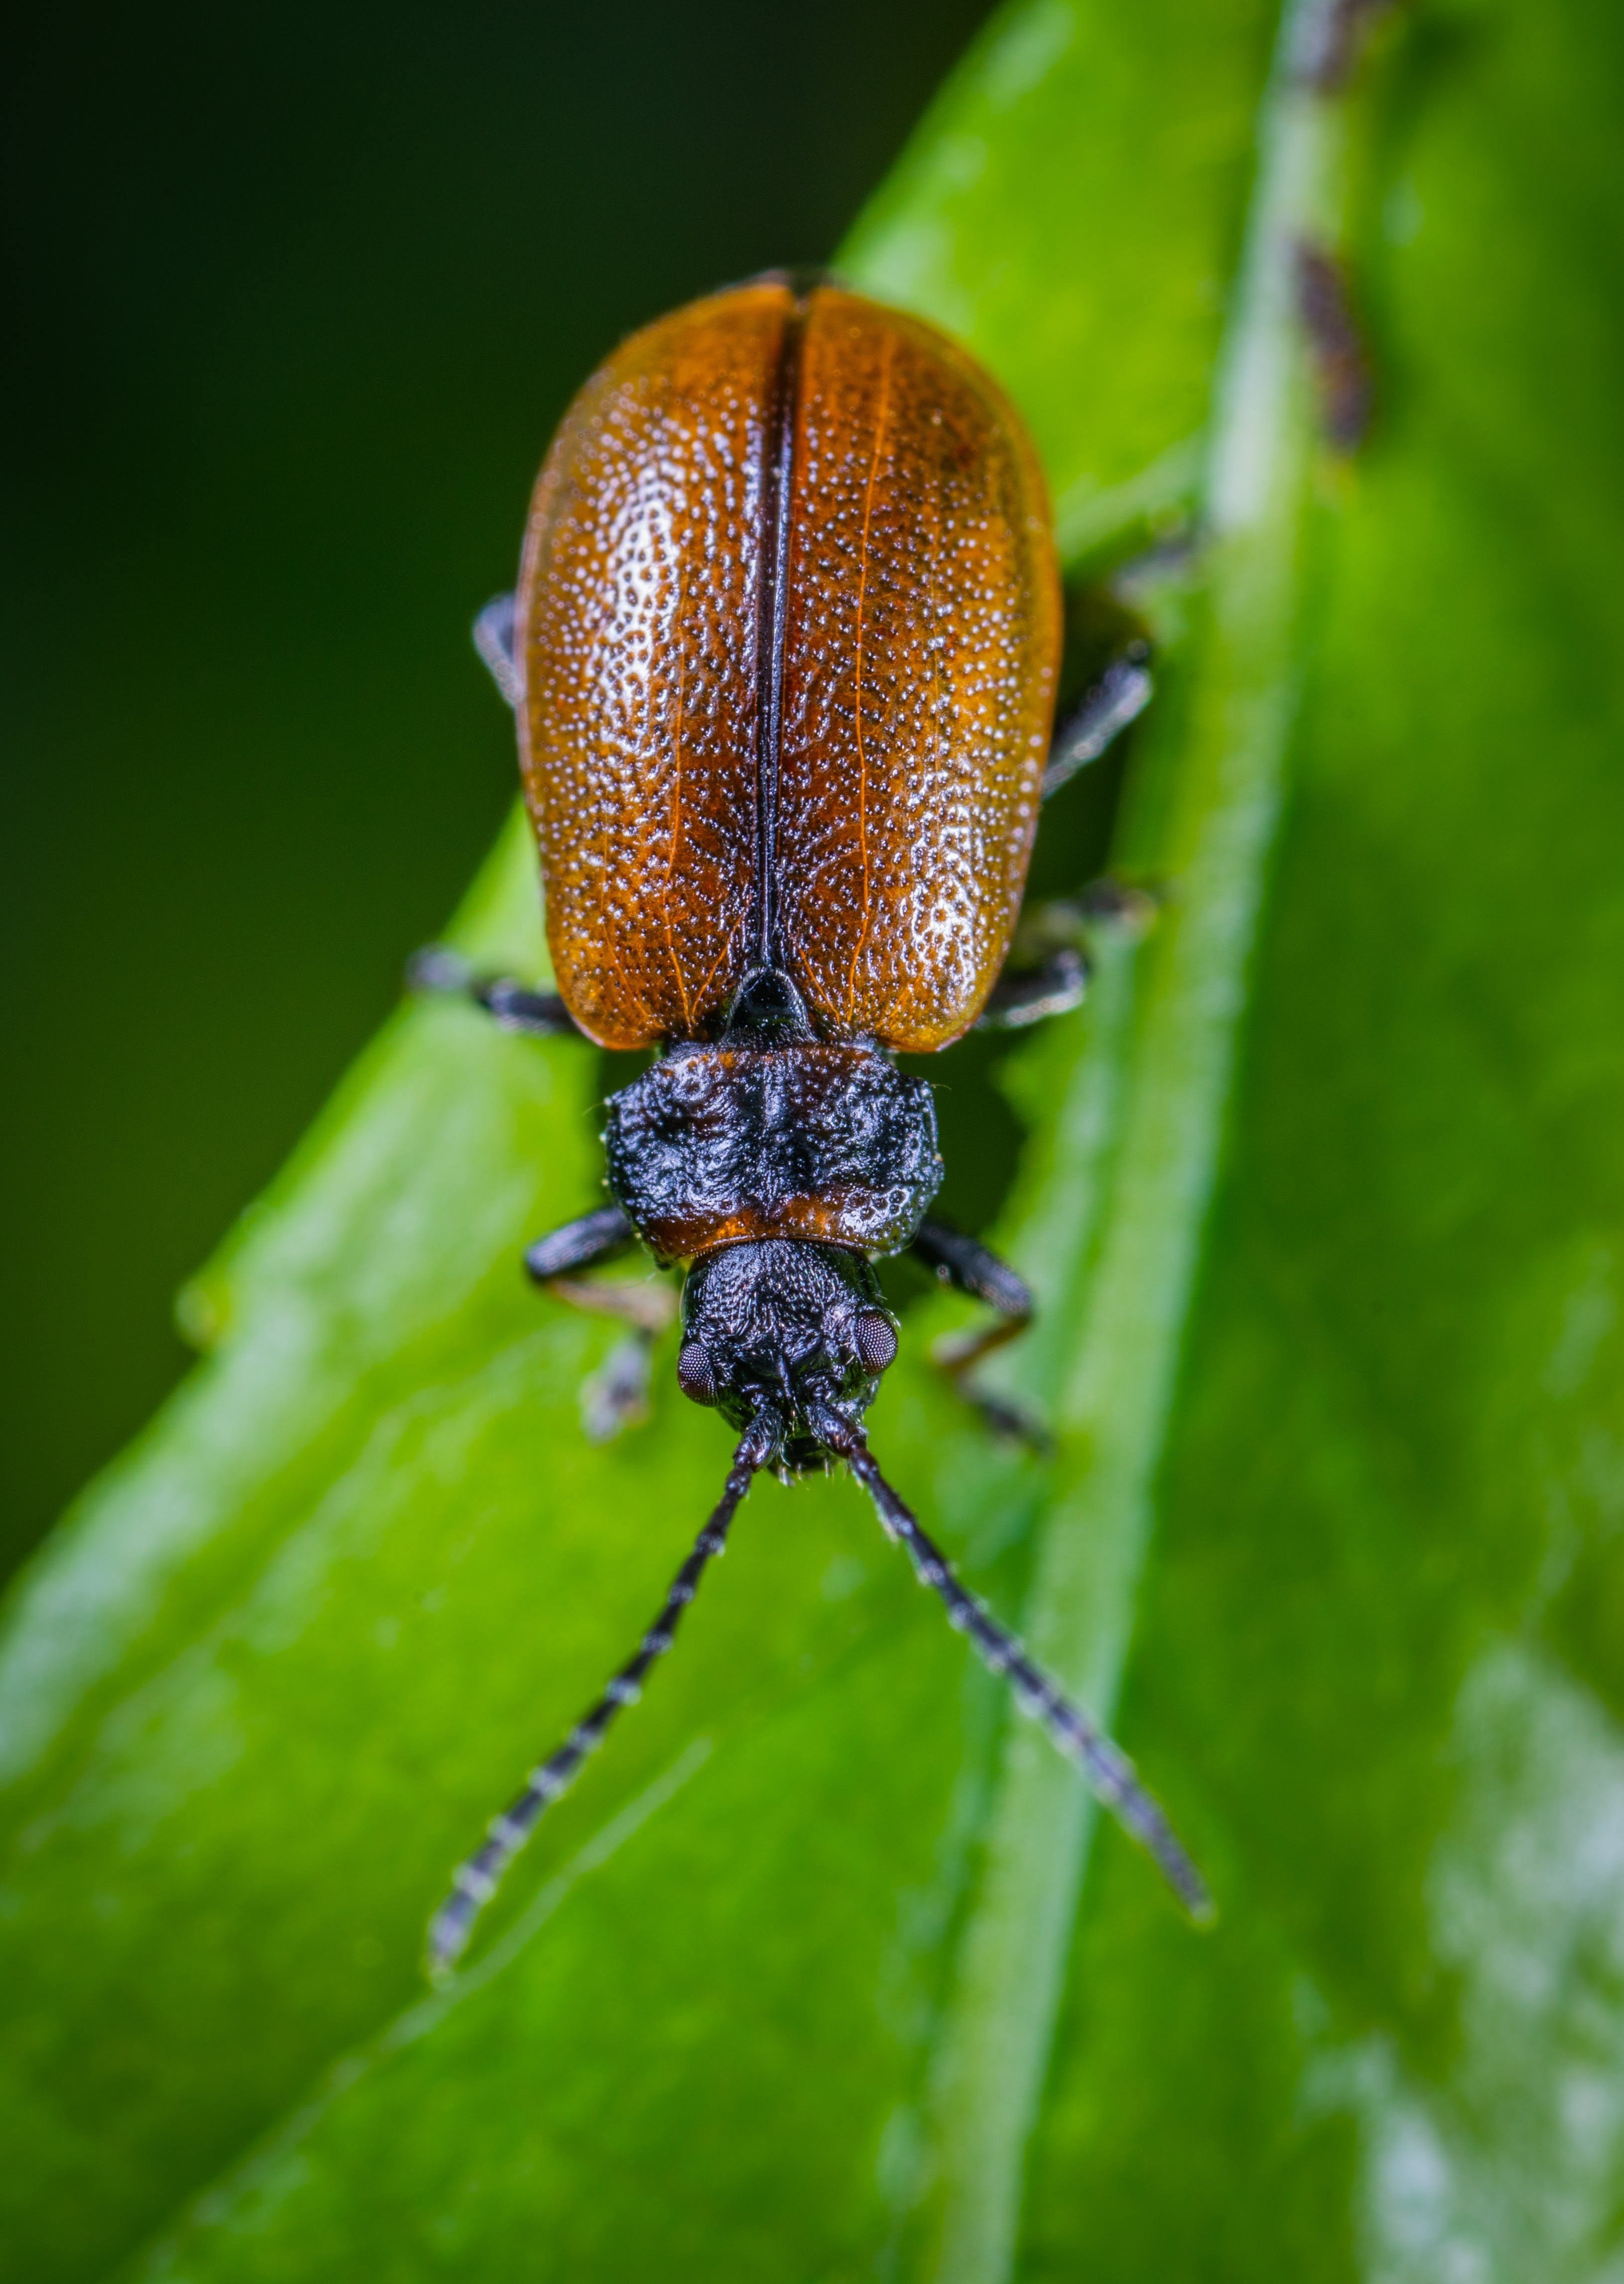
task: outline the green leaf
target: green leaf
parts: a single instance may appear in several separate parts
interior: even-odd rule
[[[1026,1138],[1002,1233],[1046,1303],[1006,1379],[1055,1420],[1051,1467],[988,1448],[922,1362],[950,1303],[917,1301],[873,1425],[890,1471],[985,1592],[1120,1731],[1214,1880],[1222,1922],[1198,1936],[943,1624],[848,1482],[760,1487],[648,1699],[541,1829],[459,1978],[425,1996],[421,1932],[452,1863],[637,1636],[721,1482],[727,1438],[660,1374],[652,1425],[601,1449],[581,1434],[578,1388],[610,1336],[522,1289],[519,1248],[597,1195],[600,1062],[570,1044],[515,1041],[447,1005],[404,1011],[184,1304],[210,1357],[20,1582],[0,1646],[3,2241],[20,2278],[192,2280],[834,2276],[1600,2279],[1616,2264],[1624,2132],[1624,615],[1620,27],[1588,0],[1453,0],[1386,22],[1349,87],[1316,92],[1292,69],[1316,20],[1243,5],[1038,0],[1003,17],[949,88],[847,252],[854,276],[954,325],[1027,407],[1054,481],[1070,563],[1097,574],[1167,534],[1198,492],[1203,539],[1127,579],[1161,637],[1161,694],[1134,752],[1117,861],[1166,884],[1150,937],[1105,943],[1094,1000],[1000,1066]],[[1376,426],[1351,459],[1318,443],[1291,288],[1301,239],[1345,253],[1377,377]],[[457,926],[470,951],[534,971],[541,959],[530,859],[515,825]],[[1062,880],[1090,863],[1103,786],[1056,809],[1046,861]],[[949,1134],[996,1108],[974,1048],[940,1067]]]

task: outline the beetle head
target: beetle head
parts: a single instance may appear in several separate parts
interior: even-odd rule
[[[691,1399],[714,1406],[740,1430],[767,1410],[785,1421],[777,1464],[790,1474],[824,1463],[824,1440],[811,1432],[808,1412],[829,1412],[855,1428],[898,1348],[896,1326],[869,1261],[848,1249],[802,1240],[770,1240],[727,1245],[699,1257],[688,1276],[683,1295],[683,1344],[678,1360],[678,1381]]]

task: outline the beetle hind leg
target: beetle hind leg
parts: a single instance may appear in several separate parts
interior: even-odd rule
[[[1154,912],[1153,900],[1120,883],[1107,880],[1094,883],[1076,897],[1035,905],[1023,911],[1011,956],[1011,967],[996,982],[978,1021],[977,1029],[1023,1028],[1077,1007],[1086,996],[1089,975],[1087,935],[1091,927],[1112,922],[1144,927]],[[1057,729],[1041,782],[1041,798],[1045,802],[1085,766],[1097,759],[1148,705],[1154,691],[1148,643],[1137,637],[1110,660],[1081,701]]]
[[[1153,694],[1154,685],[1148,664],[1149,645],[1136,640],[1109,663],[1074,710],[1057,728],[1041,783],[1041,798],[1046,802],[1079,770],[1102,755],[1122,731],[1144,711]]]

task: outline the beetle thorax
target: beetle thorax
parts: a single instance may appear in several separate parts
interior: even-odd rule
[[[932,1096],[926,1083],[898,1073],[885,1055],[866,1046],[800,1041],[769,1046],[725,1041],[718,1046],[686,1045],[669,1053],[610,1100],[606,1141],[610,1187],[645,1240],[663,1261],[692,1258],[717,1246],[780,1238],[839,1246],[871,1257],[897,1252],[911,1241],[942,1178]]]

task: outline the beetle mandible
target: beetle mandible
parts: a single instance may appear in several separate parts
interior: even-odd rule
[[[945,1048],[979,1021],[1026,1022],[1076,1004],[1087,981],[1079,905],[1036,969],[1004,977],[1042,801],[1143,707],[1151,687],[1140,653],[1116,661],[1051,745],[1062,625],[1059,580],[1043,476],[1018,415],[986,372],[936,329],[821,278],[776,272],[690,305],[627,340],[581,390],[554,440],[533,495],[518,590],[481,614],[475,639],[517,716],[523,787],[538,843],[557,996],[476,975],[439,948],[414,964],[418,988],[468,994],[511,1029],[657,1052],[654,1062],[607,1103],[608,1203],[530,1248],[530,1276],[563,1297],[628,1314],[635,1329],[599,1404],[605,1430],[637,1408],[661,1305],[651,1288],[577,1284],[579,1274],[641,1239],[662,1264],[684,1266],[678,1383],[739,1435],[722,1495],[637,1650],[462,1866],[430,1929],[433,1964],[449,1967],[510,1859],[666,1650],[753,1475],[846,1463],[959,1626],[1198,1913],[1207,1908],[1201,1878],[1126,1758],[964,1588],[874,1461],[862,1422],[899,1340],[872,1263],[906,1248],[997,1317],[946,1359],[965,1392],[1006,1430],[1020,1422],[964,1379],[969,1366],[1030,1319],[1024,1282],[975,1240],[928,1216],[941,1176],[930,1086],[895,1069],[892,1055]]]

